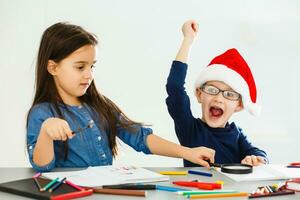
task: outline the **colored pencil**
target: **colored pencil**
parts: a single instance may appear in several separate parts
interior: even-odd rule
[[[191,190],[189,191],[178,191],[177,194],[185,195],[200,194],[215,194],[230,193],[236,193],[239,191],[233,190],[221,190],[207,191]]]
[[[187,197],[191,199],[204,198],[213,198],[228,197],[235,197],[246,196],[250,195],[246,192],[240,192],[238,193],[234,193],[218,194],[211,194],[195,195],[188,195]]]
[[[167,191],[171,192],[186,191],[187,191],[187,189],[181,188],[172,187],[160,185],[156,185],[156,189],[159,190]]]
[[[154,190],[156,189],[156,185],[152,184],[122,184],[118,185],[103,185],[102,188],[115,189],[120,189],[137,190]]]
[[[96,193],[107,194],[115,195],[119,195],[136,196],[141,196],[145,197],[146,195],[146,191],[134,190],[118,189],[107,189],[109,188],[101,189],[96,188],[92,190],[94,191],[92,192]]]
[[[49,192],[52,192],[58,188],[63,184],[64,180],[66,180],[66,177],[61,180],[55,183],[49,190]]]
[[[45,186],[40,190],[42,191],[47,191],[51,186],[57,182],[59,178],[58,177],[56,178],[50,182]]]
[[[298,166],[296,165],[290,165],[286,167],[289,168],[300,168],[299,164]]]
[[[42,191],[42,188],[37,178],[33,177],[33,179],[39,191]]]
[[[78,198],[86,196],[91,195],[93,194],[93,190],[91,189],[87,190],[82,190],[74,192],[58,195],[52,196],[49,198],[52,200],[66,200],[71,199]]]

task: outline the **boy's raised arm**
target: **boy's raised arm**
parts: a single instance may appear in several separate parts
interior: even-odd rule
[[[182,27],[182,32],[184,36],[181,46],[178,52],[175,60],[185,63],[187,63],[191,47],[194,40],[197,35],[199,27],[195,20],[190,20],[186,22],[185,22]]]

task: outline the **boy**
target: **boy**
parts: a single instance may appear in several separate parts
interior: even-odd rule
[[[176,133],[180,143],[185,146],[191,147],[204,146],[215,150],[215,162],[220,164],[225,163],[239,163],[248,164],[254,166],[267,163],[268,161],[267,156],[265,152],[253,146],[247,139],[242,130],[233,123],[227,123],[233,113],[241,111],[245,107],[252,115],[258,115],[260,108],[256,102],[256,86],[250,69],[245,61],[236,49],[231,49],[213,59],[209,65],[201,72],[196,81],[195,88],[195,94],[199,103],[202,105],[202,119],[194,118],[190,109],[190,101],[185,91],[184,85],[187,68],[187,60],[192,43],[198,32],[198,25],[194,20],[189,20],[183,25],[182,30],[184,37],[183,41],[175,60],[172,65],[166,86],[168,95],[166,101],[169,112],[174,121]],[[184,167],[198,166],[188,161],[184,160]]]

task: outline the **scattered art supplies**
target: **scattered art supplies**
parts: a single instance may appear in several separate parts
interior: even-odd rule
[[[262,186],[258,187],[255,191],[250,194],[248,198],[254,198],[267,197],[267,198],[272,196],[276,196],[289,195],[295,194],[295,191],[288,190],[286,189],[286,185],[284,185],[280,183],[278,186],[278,184]]]
[[[284,191],[273,192],[275,193],[261,194],[250,194],[248,198],[250,199],[253,198],[267,197],[276,196],[288,195],[292,195],[296,193],[294,191],[282,190]]]
[[[280,165],[266,164],[268,165],[264,165],[253,167],[253,173],[249,174],[232,174],[221,172],[224,175],[235,181],[239,182],[240,181],[250,181],[271,180],[289,179],[294,178],[300,178],[300,169],[298,168],[289,168],[285,166],[287,165]]]
[[[66,199],[72,199],[85,196],[91,195],[93,192],[92,190],[79,190],[65,183],[64,183],[58,188],[52,192],[46,191],[42,192],[37,185],[36,186],[35,180],[37,180],[41,187],[45,187],[47,184],[51,182],[51,180],[42,178],[41,177],[37,177],[35,178],[29,178],[2,183],[0,185],[0,191],[6,192],[14,194],[32,198],[37,199],[49,199],[53,200]]]
[[[62,178],[66,177],[70,181],[76,184],[85,187],[100,187],[104,185],[114,185],[130,183],[140,183],[151,182],[168,181],[169,177],[143,168],[131,166],[114,166],[108,165],[110,166],[105,166],[89,167],[86,169],[77,171],[53,172],[43,173],[42,176],[52,180],[58,177]]]
[[[300,178],[294,178],[296,179],[292,179],[285,182],[285,187],[286,189],[298,192],[300,192]]]

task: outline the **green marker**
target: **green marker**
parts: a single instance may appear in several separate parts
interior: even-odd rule
[[[50,182],[45,186],[40,190],[42,191],[47,191],[52,185],[58,181],[59,177],[56,178]]]

